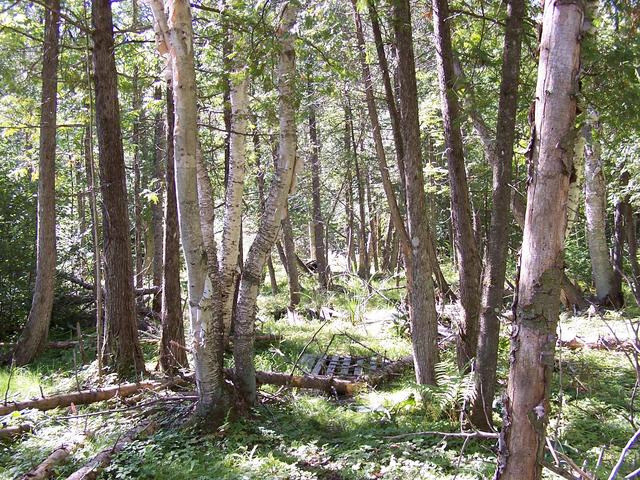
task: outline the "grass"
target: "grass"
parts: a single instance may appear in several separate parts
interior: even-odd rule
[[[454,431],[459,429],[459,411],[468,394],[471,377],[458,375],[454,367],[454,352],[450,349],[442,353],[438,388],[417,388],[410,371],[391,383],[358,394],[352,398],[337,398],[312,392],[265,389],[272,394],[247,418],[231,418],[214,434],[203,435],[187,426],[190,403],[164,404],[160,410],[136,410],[68,420],[69,408],[47,412],[27,411],[3,418],[7,424],[32,423],[38,434],[23,436],[19,442],[0,445],[0,480],[11,480],[30,469],[67,438],[87,430],[95,433],[53,476],[63,479],[99,450],[114,443],[122,433],[143,419],[154,418],[163,425],[155,435],[131,443],[99,478],[106,479],[304,479],[351,480],[383,478],[396,480],[492,478],[496,454],[493,442],[475,440],[467,442],[442,436],[412,435],[421,431]],[[602,462],[596,477],[605,479],[633,431],[638,400],[630,404],[636,374],[623,353],[590,350],[568,351],[560,350],[553,384],[551,433],[558,449],[592,472],[603,449]],[[339,280],[348,293],[317,293],[308,278],[302,279],[305,288],[300,313],[328,305],[342,314],[326,323],[317,319],[306,319],[293,325],[272,315],[288,305],[285,284],[276,297],[263,293],[259,300],[259,330],[283,334],[283,341],[260,348],[255,357],[258,369],[288,372],[313,334],[317,339],[306,347],[308,353],[323,353],[331,343],[330,352],[371,355],[369,348],[395,359],[411,352],[408,337],[395,334],[401,329],[377,328],[368,320],[383,312],[388,315],[400,303],[403,291],[396,288],[396,279],[377,279],[371,292],[357,279],[342,276]],[[13,371],[7,397],[18,399],[56,392],[76,389],[76,376],[80,383],[94,377],[94,365],[83,366],[74,371],[72,352],[51,351],[27,368]],[[564,316],[562,326],[589,333],[597,328],[606,334],[600,319]],[[508,337],[501,337],[499,371],[503,391],[508,365]],[[114,400],[76,408],[80,414],[125,406]],[[640,456],[632,450],[622,471],[625,475],[640,463]],[[10,371],[0,368],[0,394],[6,391]],[[155,349],[145,351],[151,370],[155,362]],[[608,321],[617,325],[626,320],[619,315],[610,315]],[[501,404],[497,400],[494,416],[500,422]],[[545,471],[545,478],[558,478]]]

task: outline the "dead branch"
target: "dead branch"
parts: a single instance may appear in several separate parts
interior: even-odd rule
[[[18,402],[8,402],[6,405],[0,406],[0,416],[5,415],[12,412],[31,408],[41,410],[48,410],[60,407],[65,407],[69,406],[73,403],[75,405],[88,404],[111,399],[117,396],[124,397],[132,395],[142,390],[156,390],[168,387],[176,383],[173,381],[163,383],[156,381],[145,381],[137,383],[131,383],[99,389],[89,390],[65,394],[55,395],[49,397]]]
[[[24,433],[28,433],[34,430],[32,425],[28,424],[23,424],[23,425],[8,427],[0,429],[0,441],[9,440]]]
[[[118,453],[128,444],[135,440],[140,436],[152,434],[157,428],[156,422],[150,422],[141,427],[137,427],[130,430],[115,443],[113,447],[109,447],[101,451],[83,467],[78,470],[68,477],[67,480],[95,480],[100,472],[110,463],[114,455]]]
[[[21,480],[43,480],[49,478],[52,474],[55,467],[63,462],[78,448],[84,443],[84,438],[79,441],[63,444],[52,452],[45,460],[33,469],[21,477]]]

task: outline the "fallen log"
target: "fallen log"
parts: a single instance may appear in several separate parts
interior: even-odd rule
[[[392,377],[397,376],[407,369],[413,366],[413,356],[407,356],[390,363],[368,376],[365,376],[363,380],[370,386],[375,386],[390,380]]]
[[[10,402],[4,405],[0,405],[0,416],[5,415],[12,412],[31,408],[41,410],[50,410],[59,407],[66,407],[72,404],[77,405],[88,404],[111,399],[117,396],[124,397],[132,395],[142,390],[155,390],[170,386],[175,382],[164,383],[156,381],[144,381],[137,383],[129,383],[100,389],[86,390],[78,392],[56,395],[39,399],[30,400],[19,402]]]
[[[111,461],[114,455],[120,452],[125,446],[138,438],[139,436],[152,434],[157,428],[156,422],[150,422],[141,427],[137,427],[130,430],[124,435],[111,447],[105,448],[95,456],[84,466],[69,476],[66,480],[95,480],[100,473]]]
[[[83,445],[84,439],[78,441],[65,444],[63,444],[52,452],[46,459],[32,470],[20,477],[20,480],[43,480],[49,478],[52,474],[55,467],[63,462],[78,448]]]
[[[573,350],[584,349],[584,348],[596,350],[619,351],[634,351],[635,349],[634,342],[629,340],[621,340],[610,337],[601,337],[594,341],[588,341],[579,337],[575,337],[567,340],[558,339],[558,345]]]
[[[27,433],[31,432],[34,430],[32,425],[28,424],[23,424],[23,425],[8,427],[0,429],[0,441],[13,439],[11,438]]]

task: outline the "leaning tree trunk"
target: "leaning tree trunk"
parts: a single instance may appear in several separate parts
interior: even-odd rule
[[[436,382],[434,366],[438,359],[437,336],[437,323],[431,265],[431,260],[434,256],[429,229],[430,222],[424,188],[423,167],[421,155],[420,128],[418,114],[418,98],[413,47],[411,15],[409,0],[393,0],[394,28],[397,42],[398,56],[398,76],[400,84],[400,111],[404,125],[403,136],[407,217],[407,233],[410,240],[410,251],[405,257],[405,265],[408,274],[407,283],[412,322],[412,341],[417,382],[425,384],[432,384]]]
[[[105,286],[106,341],[116,370],[121,377],[145,372],[144,360],[138,339],[128,214],[124,155],[120,125],[120,114],[118,101],[117,74],[114,53],[113,26],[110,0],[97,0],[92,2],[94,82],[96,95],[96,123],[100,160],[100,180],[103,203],[103,225],[105,268],[104,272]]]
[[[448,0],[433,0],[434,32],[437,54],[443,120],[445,127],[445,142],[447,154],[455,244],[457,253],[461,303],[465,312],[464,320],[459,327],[457,347],[457,361],[460,369],[468,368],[470,362],[476,355],[478,324],[481,302],[481,290],[480,286],[481,262],[474,234],[469,193],[465,169],[464,155],[460,125],[459,107],[455,89],[455,76],[453,66],[449,7]]]
[[[190,6],[186,0],[167,0],[168,14],[164,10],[164,6],[160,0],[151,0],[151,4],[158,36],[158,49],[161,54],[168,53],[167,57],[171,73],[175,108],[174,141],[177,204],[181,238],[187,270],[192,340],[191,349],[193,353],[195,376],[198,395],[197,416],[215,425],[222,420],[226,410],[225,403],[223,372],[223,329],[219,316],[215,314],[212,282],[208,275],[207,255],[203,238],[198,195],[197,154],[198,147],[197,126],[197,109],[192,21]]]
[[[180,368],[188,367],[185,345],[185,339],[181,301],[180,268],[180,246],[178,216],[176,194],[174,154],[174,139],[173,128],[175,121],[172,88],[170,78],[167,82],[166,100],[167,104],[166,125],[166,164],[165,173],[166,197],[164,215],[164,231],[162,259],[163,266],[162,277],[161,304],[161,323],[162,329],[160,345],[160,364],[163,370],[170,375],[176,375]]]
[[[282,7],[281,24],[276,31],[281,47],[278,68],[279,109],[280,125],[279,160],[256,237],[249,250],[241,277],[240,288],[234,332],[234,344],[235,378],[241,402],[246,406],[253,405],[256,399],[256,380],[253,354],[254,350],[255,322],[257,297],[262,279],[262,272],[268,256],[277,239],[281,221],[286,213],[287,196],[293,189],[295,181],[296,165],[295,83],[296,77],[294,44],[296,35],[293,29],[297,18],[298,2],[288,2]]]
[[[510,203],[513,150],[515,132],[523,23],[526,8],[524,0],[508,0],[498,112],[493,170],[493,185],[491,223],[487,242],[486,265],[484,273],[483,296],[475,370],[475,395],[472,407],[471,420],[476,427],[482,430],[488,430],[492,425],[492,406],[495,393],[499,335],[500,327],[499,315],[503,307],[503,301],[509,230],[509,209],[504,207]]]
[[[597,134],[599,129],[598,114],[590,108],[590,117],[583,128],[583,134],[585,141],[585,202],[586,232],[592,269],[592,275],[596,291],[596,301],[601,305],[619,308],[623,307],[623,298],[620,283],[615,282],[615,273],[609,257],[609,251],[606,234],[606,191],[600,142],[599,138],[593,136],[593,129]]]
[[[57,115],[57,76],[60,14],[60,0],[47,0],[45,6],[45,30],[44,34],[41,103],[37,216],[37,243],[36,276],[33,299],[27,322],[22,332],[13,355],[14,364],[21,366],[29,363],[46,346],[54,297],[56,254],[55,180],[56,131]]]
[[[312,234],[315,260],[317,261],[317,270],[320,286],[324,290],[328,289],[329,285],[329,272],[327,255],[328,251],[325,247],[324,223],[322,216],[322,210],[320,180],[321,174],[320,146],[317,129],[316,108],[313,96],[313,89],[309,80],[309,138],[312,147],[311,158],[312,190]]]
[[[577,82],[579,67],[581,29],[584,16],[584,3],[563,3],[547,0],[544,10],[536,93],[534,142],[531,158],[531,172],[521,258],[520,273],[514,305],[515,322],[511,339],[510,368],[500,451],[496,478],[504,480],[540,480],[545,446],[545,432],[550,413],[549,396],[553,371],[563,258],[567,201],[571,177],[575,129]]]

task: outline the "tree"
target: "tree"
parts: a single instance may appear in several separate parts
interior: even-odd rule
[[[194,51],[191,9],[189,3],[183,0],[167,0],[165,5],[159,0],[153,0],[151,4],[158,41],[158,51],[167,58],[167,64],[172,80],[175,109],[174,136],[174,146],[176,181],[176,194],[181,238],[187,270],[193,356],[198,399],[196,414],[210,426],[220,424],[226,412],[226,397],[224,392],[223,367],[223,341],[224,331],[220,315],[216,314],[212,281],[208,274],[207,252],[203,237],[198,190],[198,138]]]
[[[37,245],[36,278],[32,303],[28,318],[13,355],[13,360],[17,366],[27,365],[46,345],[53,306],[56,260],[55,172],[57,113],[57,74],[59,45],[60,5],[59,0],[48,0],[45,4],[45,30],[43,47],[40,134],[37,214]]]
[[[433,0],[434,35],[437,53],[438,73],[440,87],[442,115],[445,131],[445,143],[449,174],[451,202],[451,212],[453,221],[460,287],[460,299],[465,313],[464,319],[459,326],[457,349],[458,365],[460,369],[468,368],[470,362],[476,355],[478,324],[481,301],[480,279],[481,271],[481,261],[475,239],[466,173],[460,123],[459,107],[455,90],[455,78],[453,62],[449,8],[447,0]]]
[[[581,31],[584,14],[584,3],[563,4],[548,0],[545,5],[540,46],[540,57],[536,92],[534,141],[530,162],[531,173],[516,299],[514,303],[515,324],[512,336],[509,376],[501,447],[496,478],[504,480],[540,479],[545,445],[545,432],[550,412],[549,393],[553,370],[559,305],[560,282],[563,268],[563,253],[566,222],[566,206],[571,177],[573,148],[575,139],[576,98],[578,82]]]
[[[476,427],[486,430],[492,425],[492,406],[495,393],[500,323],[499,314],[503,306],[503,301],[509,229],[509,210],[504,206],[509,204],[511,193],[513,149],[515,133],[523,22],[526,7],[524,0],[509,0],[507,7],[500,90],[494,152],[492,156],[493,184],[491,223],[487,241],[487,251],[483,285],[482,308],[480,320],[476,363],[475,392],[471,421]]]
[[[408,278],[408,291],[412,322],[412,341],[416,371],[416,377],[419,383],[431,384],[435,383],[435,364],[438,358],[437,341],[437,323],[431,265],[431,258],[436,254],[431,251],[432,245],[429,230],[429,222],[424,185],[423,167],[421,155],[420,128],[418,116],[418,101],[413,46],[411,14],[409,0],[393,0],[394,28],[396,37],[398,58],[398,75],[400,86],[399,106],[404,126],[403,137],[407,216],[407,231],[411,247],[410,254],[406,258]]]
[[[621,283],[616,281],[615,274],[609,255],[606,232],[606,193],[603,162],[599,136],[600,127],[597,113],[592,107],[589,111],[589,118],[583,128],[585,156],[585,187],[584,191],[585,201],[586,231],[592,270],[592,276],[596,292],[596,301],[601,305],[619,308],[623,306]]]
[[[187,367],[188,363],[186,354],[184,329],[182,315],[180,276],[180,251],[179,226],[176,195],[173,127],[175,122],[173,97],[171,79],[168,79],[166,93],[166,162],[165,169],[166,197],[164,209],[164,230],[162,260],[161,321],[162,330],[160,345],[160,364],[163,370],[171,375],[175,375],[179,368]]]
[[[113,26],[110,0],[92,1],[93,53],[96,123],[100,160],[100,180],[103,203],[103,225],[105,269],[105,313],[107,329],[106,340],[115,369],[121,377],[145,372],[144,360],[138,339],[128,215],[124,157],[118,99],[117,74],[114,53]]]
[[[281,222],[286,212],[287,197],[294,186],[296,169],[296,134],[294,89],[296,76],[294,42],[296,35],[293,30],[296,20],[299,6],[297,1],[290,1],[283,6],[280,17],[281,23],[275,32],[281,47],[278,65],[279,112],[280,132],[278,164],[269,191],[264,211],[261,217],[257,234],[248,252],[241,278],[236,320],[234,330],[234,346],[235,376],[240,400],[247,406],[254,405],[256,398],[256,388],[255,367],[253,358],[257,294],[262,280],[262,274],[267,258],[277,239]]]
[[[321,175],[320,142],[318,137],[318,133],[316,111],[316,101],[314,97],[313,86],[310,79],[308,84],[309,102],[309,138],[311,145],[311,155],[312,191],[312,221],[313,255],[317,263],[317,271],[321,288],[325,290],[329,288],[329,280],[330,274],[327,256],[328,250],[325,245],[325,226],[322,215],[321,191],[320,180]]]

